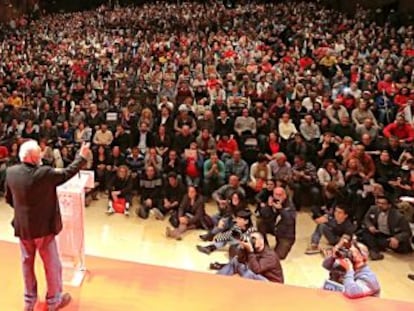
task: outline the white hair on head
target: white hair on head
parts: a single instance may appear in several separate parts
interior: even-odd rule
[[[32,151],[37,149],[40,148],[38,142],[34,140],[30,140],[25,142],[20,146],[19,153],[19,158],[21,162],[24,162],[24,160]]]

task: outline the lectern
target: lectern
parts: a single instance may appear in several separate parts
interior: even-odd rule
[[[86,272],[85,259],[84,230],[85,189],[94,187],[94,171],[81,171],[63,185],[57,188],[58,199],[61,212],[63,227],[62,231],[57,237],[58,248],[62,264],[63,272],[63,284],[75,287],[79,287],[82,283]]]

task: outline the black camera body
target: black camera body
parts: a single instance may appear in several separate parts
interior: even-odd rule
[[[350,259],[351,261],[353,260],[353,256],[351,250],[350,252],[350,248],[344,247],[342,247],[337,250],[336,250],[335,254],[334,254],[336,258],[341,259]]]
[[[231,230],[231,237],[236,240],[243,242],[248,243],[251,245],[253,250],[255,250],[255,248],[256,238],[252,236],[244,234],[240,229],[236,227]]]

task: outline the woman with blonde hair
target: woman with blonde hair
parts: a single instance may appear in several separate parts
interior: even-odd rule
[[[121,165],[118,169],[113,179],[109,182],[108,191],[109,199],[107,213],[109,215],[113,214],[116,210],[114,204],[124,203],[124,215],[129,217],[129,210],[132,204],[132,189],[133,184],[131,180],[130,172],[127,166]]]
[[[151,130],[153,128],[154,124],[153,112],[148,108],[144,108],[141,113],[141,115],[138,123],[141,124],[142,122],[146,122],[148,124],[148,128]]]

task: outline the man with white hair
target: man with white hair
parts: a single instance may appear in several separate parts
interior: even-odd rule
[[[48,311],[60,310],[70,302],[71,296],[67,293],[62,294],[62,269],[56,245],[55,236],[62,230],[62,221],[57,198],[56,187],[64,183],[77,173],[86,162],[89,151],[89,144],[83,144],[80,150],[79,155],[66,169],[57,169],[47,166],[41,166],[41,150],[37,142],[33,140],[29,140],[21,145],[19,153],[20,164],[8,168],[5,182],[6,192],[6,201],[14,210],[14,218],[12,223],[16,235],[20,240],[20,244],[22,255],[22,264],[25,288],[24,300],[25,304],[24,311],[33,311],[37,300],[37,283],[34,271],[34,262],[37,249],[43,261],[47,282],[47,297]]]

